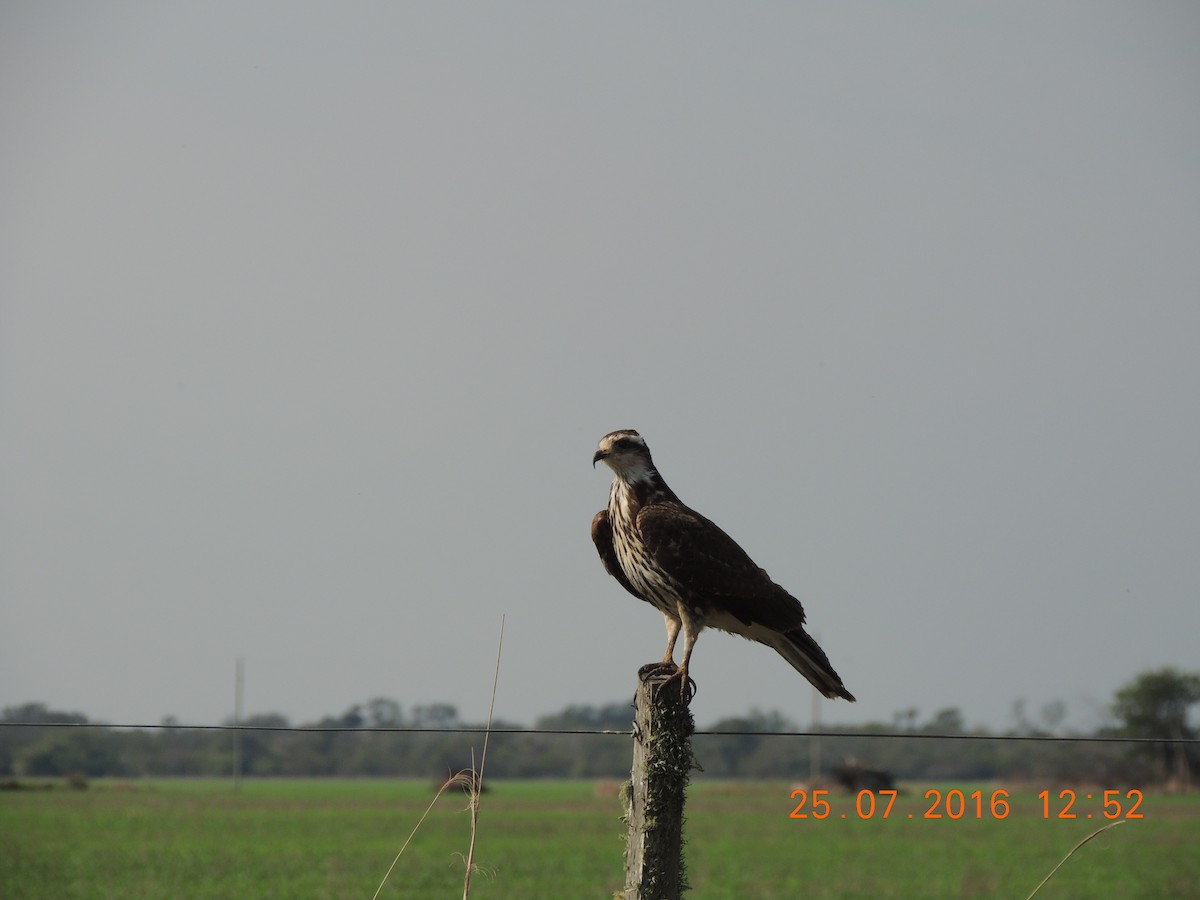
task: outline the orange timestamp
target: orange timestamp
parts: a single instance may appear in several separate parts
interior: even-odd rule
[[[823,789],[796,789],[791,792],[791,799],[799,801],[788,816],[793,819],[872,818],[941,819],[1006,819],[1012,811],[1013,805],[1009,790],[999,789],[987,793],[977,790],[967,793],[958,789],[925,791],[924,798],[928,805],[923,812],[893,812],[899,791],[893,789],[877,790],[864,789],[856,793],[852,809],[837,813],[828,797],[831,791]],[[1140,790],[1106,790],[1095,794],[1087,793],[1081,798],[1075,790],[1065,789],[1054,796],[1047,789],[1036,795],[1041,802],[1041,818],[1073,819],[1077,818],[1140,819],[1145,817],[1139,810],[1144,798]]]

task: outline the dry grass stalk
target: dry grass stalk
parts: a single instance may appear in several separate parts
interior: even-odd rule
[[[1038,891],[1045,885],[1076,851],[1093,838],[1103,832],[1119,825],[1124,824],[1127,820],[1122,819],[1104,826],[1093,832],[1081,840],[1050,872],[1028,896],[1025,900],[1031,900]]]
[[[478,818],[488,743],[493,715],[503,641],[505,617],[502,617],[490,706],[479,770],[474,770],[474,755],[472,750],[472,768],[460,771],[445,781],[438,789],[433,799],[416,824],[389,867],[372,899],[377,900],[384,886],[405,850],[444,791],[453,786],[460,786],[469,794],[471,817],[471,838],[465,862],[464,900],[468,898],[472,873],[476,867],[474,863],[474,852],[476,841]]]
[[[469,894],[471,878],[474,867],[474,853],[476,841],[478,818],[490,731],[493,718],[494,706],[502,651],[505,617],[502,615],[490,706],[478,773],[473,780],[471,792],[471,838],[466,861],[463,899],[467,900]],[[472,767],[474,762],[472,753]]]
[[[403,853],[444,791],[453,786],[460,786],[465,789],[469,789],[473,780],[470,773],[463,771],[448,779],[440,786],[432,800],[416,824],[390,865],[372,899],[377,900],[383,888]]]

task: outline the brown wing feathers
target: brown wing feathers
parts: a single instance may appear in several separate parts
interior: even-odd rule
[[[745,624],[758,624],[780,631],[789,631],[803,625],[805,618],[802,605],[756,565],[739,545],[713,522],[681,504],[659,503],[642,508],[637,517],[637,525],[648,550],[663,569],[682,584],[692,596],[712,600],[723,611],[730,613]]]
[[[612,527],[608,511],[602,510],[594,516],[591,525],[591,536],[606,571],[613,577],[631,594],[640,599],[645,599],[633,586],[620,565],[613,543]]]

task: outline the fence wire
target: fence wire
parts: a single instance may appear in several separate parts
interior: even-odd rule
[[[115,724],[95,722],[78,723],[60,722],[0,722],[0,727],[82,729],[257,732],[276,732],[322,734],[326,733],[441,734],[600,735],[633,737],[633,730],[591,729],[542,729],[475,726],[435,727],[341,726],[281,726],[242,724],[192,725],[171,723],[145,724]],[[1199,745],[1200,738],[1169,738],[1116,736],[979,734],[969,733],[806,731],[743,731],[709,729],[693,731],[694,736],[816,737],[825,738],[888,738],[930,740],[1007,741]]]

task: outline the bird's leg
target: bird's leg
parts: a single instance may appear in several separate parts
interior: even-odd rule
[[[680,691],[689,701],[694,694],[694,685],[691,681],[688,674],[688,666],[695,642],[703,626],[690,612],[684,605],[680,604],[678,608],[679,618],[676,622],[675,629],[676,633],[681,629],[683,634],[683,656],[680,664],[675,671],[663,684],[676,680],[680,681]],[[672,633],[669,650],[673,650],[676,635]]]
[[[679,618],[664,612],[664,619],[668,637],[667,647],[661,662],[644,665],[639,671],[639,676],[644,678],[652,674],[661,674],[669,671],[673,677],[676,667],[673,658],[674,649],[681,627],[681,622]]]
[[[681,620],[664,612],[664,617],[668,638],[667,646],[662,661],[664,664],[669,663],[673,663],[673,653],[676,642],[681,626]]]

